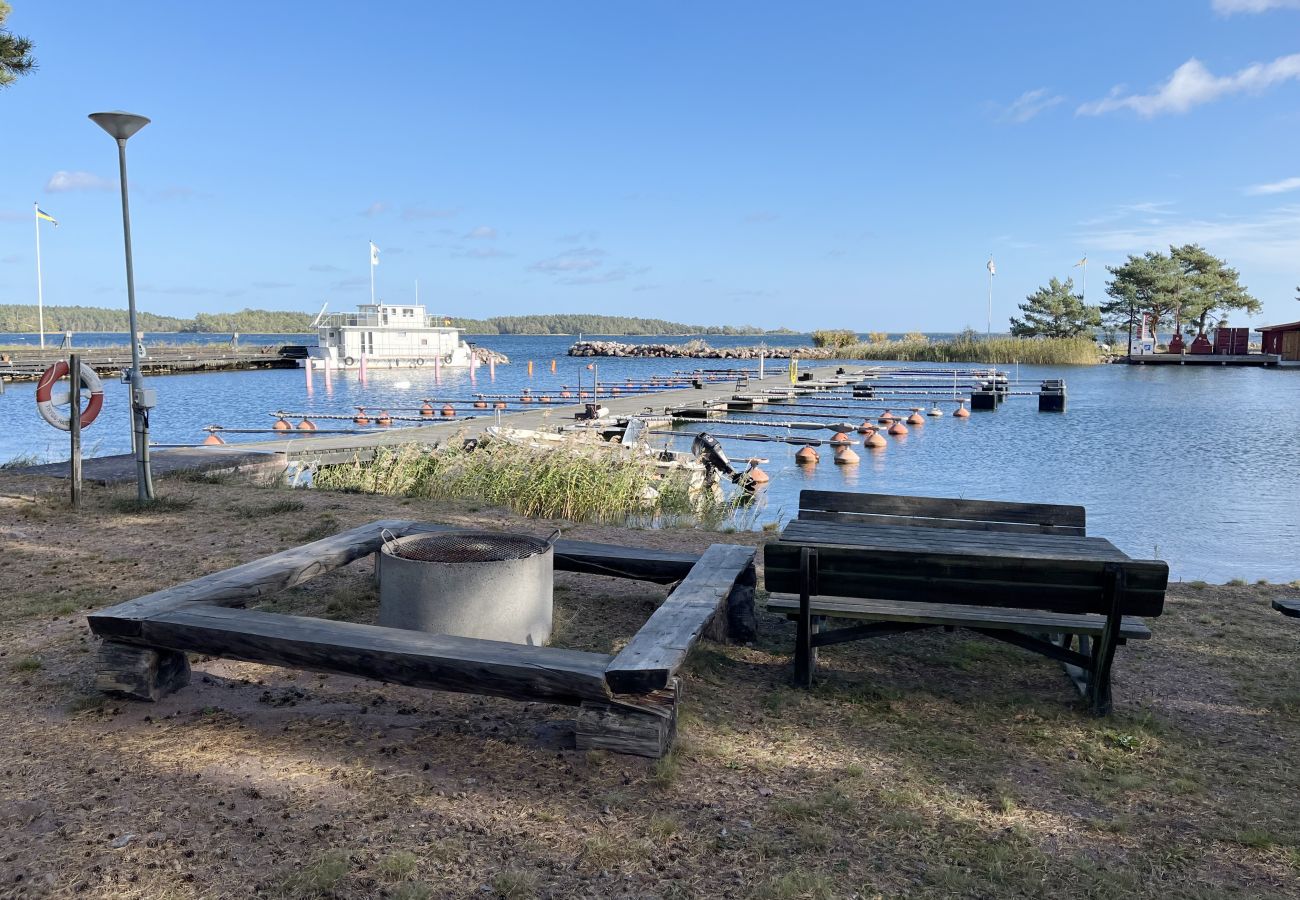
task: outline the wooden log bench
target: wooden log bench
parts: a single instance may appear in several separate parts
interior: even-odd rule
[[[1280,612],[1286,616],[1300,618],[1300,598],[1283,598],[1272,601],[1272,608]]]
[[[680,684],[677,674],[692,644],[702,635],[719,640],[753,640],[754,632],[755,549],[717,544],[701,555],[567,540],[555,542],[555,569],[678,585],[619,656],[499,642],[244,609],[245,605],[377,552],[386,538],[449,527],[405,520],[381,520],[89,614],[90,628],[102,638],[97,686],[108,693],[153,701],[189,683],[188,652],[367,678],[412,686],[578,706],[576,744],[581,749],[601,749],[657,757],[667,751],[674,737]]]
[[[1151,633],[1141,618],[1161,614],[1169,570],[1164,562],[1133,560],[1103,539],[1086,537],[1083,508],[1048,505],[803,491],[799,515],[764,552],[768,607],[797,621],[795,678],[802,685],[811,685],[818,647],[935,627],[968,629],[1058,660],[1096,714],[1106,714],[1111,709],[1111,672],[1116,648],[1132,639],[1148,639]],[[830,619],[861,623],[824,632],[823,625]]]

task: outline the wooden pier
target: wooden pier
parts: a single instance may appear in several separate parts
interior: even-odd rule
[[[227,345],[171,347],[152,346],[146,348],[146,355],[141,358],[141,372],[147,376],[228,370],[297,368],[298,360],[280,356],[280,346],[233,348]],[[15,381],[35,381],[49,367],[60,361],[67,361],[68,354],[74,352],[80,355],[83,365],[93,368],[101,377],[115,377],[132,365],[130,347],[103,347],[93,348],[0,351],[0,380]]]
[[[1191,354],[1157,353],[1149,355],[1120,357],[1118,361],[1133,365],[1182,366],[1222,366],[1277,367],[1282,357],[1276,354],[1253,353],[1247,354]]]

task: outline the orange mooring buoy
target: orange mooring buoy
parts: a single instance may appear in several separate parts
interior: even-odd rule
[[[531,403],[532,399],[530,395],[526,394],[522,394],[519,399],[521,403]]]
[[[839,465],[849,465],[858,463],[860,459],[858,455],[847,445],[843,445],[836,448],[834,458],[834,462]]]
[[[568,390],[564,390],[559,394],[563,398],[570,398],[574,395]]]
[[[353,422],[358,425],[370,425],[370,420],[365,414],[364,408],[358,407],[358,414],[354,417]]]
[[[874,431],[873,425],[865,421],[857,428],[858,434],[867,435]]]
[[[830,444],[833,446],[846,446],[850,443],[850,439],[843,433],[837,432],[830,440]]]
[[[484,409],[488,408],[488,403],[483,400],[478,400],[474,402],[473,407],[477,409]]]
[[[309,418],[303,418],[301,422],[297,425],[298,430],[311,431],[317,430],[317,426]]]
[[[494,404],[494,408],[499,410],[507,408],[507,403],[503,401],[498,401]]]
[[[291,430],[292,426],[284,417],[279,417],[273,426],[273,430],[280,431]]]
[[[815,450],[811,447],[805,446],[795,453],[795,459],[796,463],[801,465],[816,464],[819,460],[819,456]]]
[[[380,426],[392,426],[392,419],[389,413],[385,410],[381,410],[376,418],[376,424]]]
[[[539,403],[551,403],[551,397],[544,395],[539,398]]]
[[[952,414],[956,418],[966,418],[970,416],[970,411],[965,407],[964,401],[959,404],[958,409]]]
[[[771,481],[769,474],[755,465],[742,474],[750,483],[757,484],[765,484]]]
[[[211,431],[201,444],[206,445],[223,445],[226,443],[219,435]]]
[[[913,411],[911,415],[907,416],[906,423],[915,426],[920,425],[924,425],[925,421],[923,417],[921,416],[918,408]]]
[[[456,413],[454,407],[449,404],[445,404],[440,411],[442,417],[454,417]]]
[[[878,420],[880,424],[887,425],[896,420],[898,418],[892,414],[890,410],[887,409],[879,418]]]
[[[871,449],[883,449],[888,446],[886,439],[877,431],[873,430],[867,437],[864,442],[864,446]]]
[[[420,415],[426,418],[430,418],[435,415],[435,411],[432,405],[427,401],[425,401],[420,408]]]
[[[909,434],[909,430],[903,422],[895,420],[888,429],[888,434],[898,436]]]

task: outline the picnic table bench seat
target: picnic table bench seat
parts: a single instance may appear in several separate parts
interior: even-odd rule
[[[1142,619],[1162,613],[1168,573],[1165,562],[1133,560],[1104,538],[1087,537],[1083,507],[806,491],[801,493],[800,514],[764,552],[768,608],[797,619],[795,678],[804,686],[812,684],[817,647],[935,627],[968,629],[1058,660],[1096,713],[1105,714],[1111,707],[1110,675],[1116,648],[1130,640],[1149,640],[1151,632]],[[860,624],[823,630],[827,620],[854,620]]]
[[[1271,605],[1273,609],[1278,611],[1287,616],[1300,618],[1300,598],[1281,598],[1273,601]]]

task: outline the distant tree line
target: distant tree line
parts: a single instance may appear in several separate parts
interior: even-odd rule
[[[468,333],[479,334],[599,334],[644,335],[705,334],[714,335],[748,335],[765,333],[763,329],[752,326],[710,326],[689,324],[649,318],[586,314],[544,314],[523,316],[501,316],[480,320],[453,318],[453,324]]]
[[[647,318],[577,314],[493,317],[486,319],[452,318],[451,324],[469,334],[578,334],[662,335],[673,334],[746,335],[768,333],[790,333],[787,329],[770,332],[751,326],[701,326]],[[316,315],[304,312],[246,309],[229,313],[200,313],[191,318],[163,316],[145,312],[138,312],[138,327],[147,332],[229,333],[273,333],[296,334],[309,332]],[[47,306],[43,309],[46,332],[126,332],[129,328],[127,310],[80,306]],[[0,304],[0,331],[31,332],[38,330],[38,310],[35,304]]]

